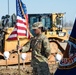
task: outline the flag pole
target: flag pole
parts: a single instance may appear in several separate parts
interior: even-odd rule
[[[8,67],[7,60],[6,58],[6,60],[6,71]]]
[[[20,51],[18,50],[20,45],[19,37],[17,41],[18,41],[17,47],[18,53],[18,67],[19,75],[20,75]]]
[[[19,75],[20,75],[20,53],[19,46],[20,48],[20,43],[18,35],[17,36],[17,44],[18,56],[18,69]],[[16,7],[17,7],[17,3],[16,3]],[[17,0],[15,1],[17,2]],[[19,0],[19,1],[20,1],[21,0]],[[17,9],[17,8],[16,8],[16,9]]]

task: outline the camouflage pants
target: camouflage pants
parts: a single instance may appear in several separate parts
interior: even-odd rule
[[[40,63],[35,66],[33,66],[33,75],[51,75],[49,69],[48,64],[44,62],[42,62]]]

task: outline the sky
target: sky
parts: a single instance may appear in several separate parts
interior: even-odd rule
[[[65,13],[66,11],[66,13],[64,17],[64,19],[66,22],[70,22],[70,21],[74,22],[76,15],[76,0],[22,0],[25,5],[26,3],[27,11],[28,15],[30,13]],[[11,14],[16,13],[16,0],[5,0],[0,0],[0,18],[1,20],[1,16],[8,14],[8,1],[9,1],[9,15],[13,15]]]

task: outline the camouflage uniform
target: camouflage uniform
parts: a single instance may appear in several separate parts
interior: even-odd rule
[[[34,75],[50,75],[50,73],[49,68],[47,63],[47,59],[50,54],[50,45],[48,39],[44,36],[46,35],[40,34],[36,36],[32,38],[31,37],[30,43],[26,44],[28,45],[24,47],[23,51],[24,53],[26,49],[26,51],[30,50],[28,48],[32,49],[32,56],[31,65],[33,68],[34,73],[33,71]]]

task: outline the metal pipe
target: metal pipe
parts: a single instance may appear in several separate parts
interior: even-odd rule
[[[8,16],[9,14],[9,0],[8,1]]]

